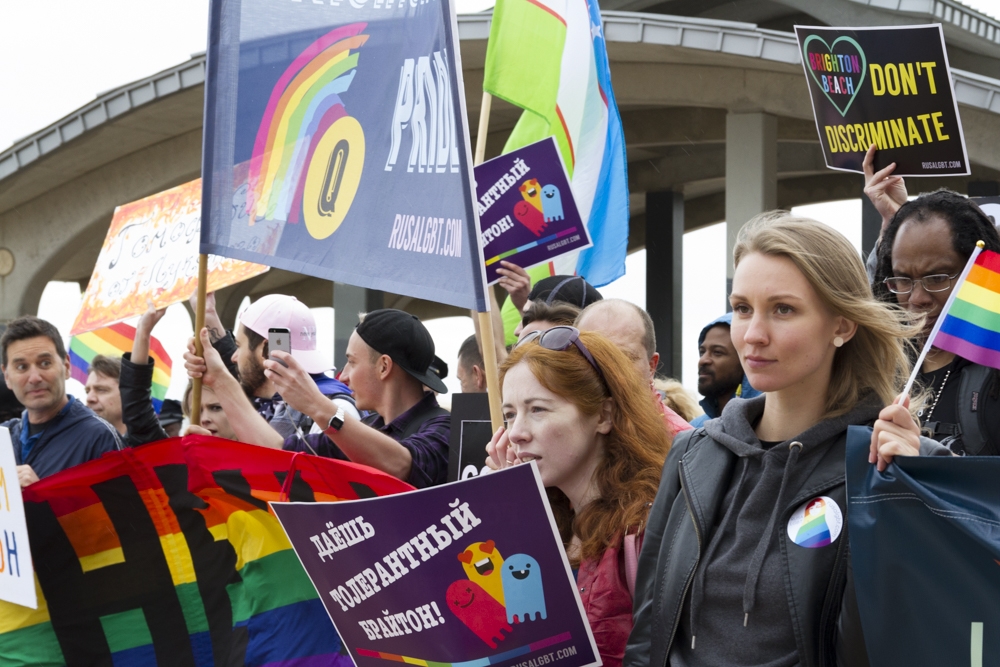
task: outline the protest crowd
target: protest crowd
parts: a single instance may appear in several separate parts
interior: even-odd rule
[[[852,559],[858,506],[850,462],[863,451],[865,482],[905,479],[908,465],[1000,456],[1000,276],[1000,231],[973,199],[945,188],[911,197],[910,171],[879,161],[879,152],[893,147],[890,121],[826,126],[836,159],[863,158],[864,194],[882,218],[878,239],[867,257],[831,226],[780,209],[746,220],[734,240],[727,308],[705,324],[685,359],[698,365],[697,398],[662,370],[652,309],[602,294],[584,260],[559,273],[553,260],[601,244],[557,224],[586,226],[612,210],[598,184],[583,202],[564,162],[574,145],[569,131],[516,147],[526,152],[490,178],[463,173],[467,136],[447,113],[454,103],[444,40],[439,51],[403,62],[386,173],[402,174],[401,137],[414,136],[408,169],[454,177],[443,189],[413,188],[419,203],[465,199],[466,212],[513,211],[468,240],[461,218],[396,214],[387,248],[426,274],[435,261],[470,281],[409,295],[443,303],[465,289],[475,330],[447,360],[418,316],[390,307],[359,313],[338,369],[310,308],[292,293],[260,296],[227,322],[206,277],[189,302],[199,324],[184,348],[169,351],[189,380],[182,400],[165,399],[157,327],[167,311],[150,300],[122,354],[79,355],[51,322],[29,314],[7,322],[0,335],[0,426],[8,430],[29,532],[63,551],[36,568],[54,631],[31,641],[58,641],[68,664],[88,664],[70,654],[116,656],[96,665],[168,664],[163,646],[190,636],[194,658],[176,664],[245,664],[233,657],[257,650],[255,667],[346,667],[359,656],[429,667],[543,666],[571,653],[528,661],[529,652],[562,645],[570,632],[546,638],[536,622],[565,612],[547,592],[564,583],[596,656],[605,667],[876,666],[863,584],[873,569],[906,565]],[[344,24],[323,34],[290,63],[271,97],[260,100],[261,121],[221,119],[223,103],[206,103],[205,166],[221,159],[209,142],[255,125],[241,169],[243,199],[211,203],[213,174],[205,167],[205,210],[249,216],[247,239],[233,241],[203,221],[201,261],[233,242],[245,264],[275,257],[276,268],[337,264],[354,252],[342,232],[319,259],[307,253],[344,224],[363,175],[350,153],[377,145],[369,126],[349,116],[339,95],[382,84],[354,71],[364,42],[391,43],[377,22]],[[463,623],[493,655],[453,663],[354,646],[330,608],[348,612],[389,587],[399,592],[434,557],[466,574],[432,602],[430,591],[405,611],[380,600],[377,617],[350,619],[372,643]],[[390,500],[407,504],[387,519],[363,504],[307,540],[322,565],[372,539],[393,541],[371,566],[336,572],[337,584],[321,590],[283,513],[309,505]],[[509,553],[500,536],[459,545],[482,521],[483,507],[502,512],[508,532],[548,527],[567,581],[537,553]],[[866,57],[808,51],[811,37],[801,47],[826,98],[860,91]],[[119,609],[114,577],[105,570],[100,608],[78,624],[73,610],[105,568],[143,562],[151,573],[122,575],[122,590],[141,590],[142,609]],[[451,372],[493,436],[470,442],[444,381]],[[538,506],[514,494],[472,498],[471,483],[509,479],[534,474]],[[140,553],[125,535],[90,535],[94,526],[146,524],[155,549]],[[427,528],[400,519],[446,489],[449,503]],[[289,659],[253,637],[256,631],[278,646],[297,631],[316,642]],[[942,111],[920,116],[930,145],[948,142]],[[35,626],[0,605],[0,637]],[[273,605],[265,609],[242,590],[266,579]],[[612,149],[576,144],[579,155],[624,155],[624,134]],[[120,476],[91,483],[82,471],[103,461]],[[58,576],[75,577],[61,602],[49,595]],[[179,591],[162,618],[156,585]],[[525,644],[498,655],[498,642],[521,630]],[[986,523],[995,547],[1000,504],[994,497]],[[12,574],[17,551],[5,533],[0,549]],[[84,381],[85,402],[66,392],[75,371]],[[885,492],[859,501],[923,500],[928,498]],[[904,147],[925,143],[910,115]],[[616,102],[597,87],[603,113],[617,116]],[[536,261],[528,253],[548,243],[561,251]],[[295,261],[283,266],[277,247],[294,248]],[[603,76],[607,55],[583,65]],[[308,173],[322,148],[323,179]],[[511,249],[484,250],[505,234]],[[627,228],[628,177],[620,186]],[[923,74],[933,85],[933,62],[924,62]],[[597,160],[594,175],[617,169]],[[307,88],[330,83],[337,94]],[[879,85],[894,86],[887,68]]]
[[[963,392],[975,391],[988,407],[1000,401],[996,372],[938,348],[926,356],[913,394],[900,394],[914,358],[978,239],[1000,252],[1000,237],[991,221],[962,195],[940,190],[908,201],[904,183],[890,168],[868,172],[866,192],[883,216],[882,237],[866,264],[844,237],[821,223],[773,211],[746,224],[736,246],[731,311],[706,324],[698,340],[700,415],[690,398],[662,391],[652,321],[646,312],[630,302],[606,298],[579,276],[552,276],[531,286],[524,269],[504,261],[502,285],[521,301],[516,344],[502,350],[500,368],[504,425],[483,449],[488,467],[497,470],[533,460],[539,468],[602,660],[608,665],[799,664],[866,664],[847,551],[800,550],[801,562],[782,557],[774,536],[803,489],[822,488],[826,497],[844,498],[842,469],[849,425],[872,426],[870,462],[882,470],[897,456],[997,455],[1000,449],[1000,405],[969,417]],[[316,324],[310,310],[293,296],[269,295],[252,303],[232,330],[224,328],[209,297],[200,355],[192,339],[183,357],[187,374],[202,383],[200,420],[183,431],[368,465],[422,489],[447,482],[450,416],[437,402],[446,368],[422,322],[401,310],[385,309],[363,314],[346,348],[347,365],[338,371],[316,343]],[[140,318],[132,350],[119,358],[95,357],[89,369],[86,406],[65,392],[70,360],[56,328],[31,315],[9,323],[0,342],[6,386],[5,406],[11,437],[22,487],[109,452],[177,436],[181,418],[169,401],[157,416],[151,401],[150,338],[164,311],[151,309]],[[480,341],[474,335],[464,342],[454,364],[464,392],[484,392],[486,375]],[[269,350],[268,331],[290,331],[290,351]],[[181,409],[190,415],[190,386]]]

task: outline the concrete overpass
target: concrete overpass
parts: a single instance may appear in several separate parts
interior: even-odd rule
[[[668,373],[679,351],[680,239],[683,232],[728,219],[732,231],[762,209],[861,197],[862,177],[826,170],[818,142],[796,42],[790,31],[792,24],[884,25],[943,22],[973,172],[971,178],[919,179],[919,189],[947,186],[962,192],[998,187],[1000,176],[1000,23],[949,0],[605,0],[604,25],[615,91],[625,126],[632,208],[630,251],[645,247],[658,257],[648,277],[647,305],[656,318]],[[115,207],[198,177],[200,170],[204,56],[196,56],[185,63],[101,95],[72,114],[26,138],[0,154],[0,322],[36,311],[43,288],[51,279],[87,283]],[[274,269],[270,273],[219,294],[220,312],[230,322],[243,298],[279,291],[296,294],[310,306],[328,306],[336,300],[348,311],[382,304],[407,309],[425,318],[459,314],[458,309],[396,295],[373,295],[338,289],[335,300],[332,283]],[[460,16],[459,31],[471,128],[477,127],[490,14]],[[487,156],[498,154],[520,111],[496,100],[487,145]]]

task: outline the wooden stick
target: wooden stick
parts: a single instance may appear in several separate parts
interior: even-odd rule
[[[208,255],[203,253],[199,257],[199,266],[195,315],[194,337],[196,354],[204,358],[204,352],[200,334],[205,325],[205,310],[207,294],[207,281]],[[191,424],[200,425],[200,416],[202,385],[202,378],[193,378],[192,383],[190,418]]]
[[[501,398],[498,375],[498,366],[495,339],[490,311],[490,299],[486,299],[486,311],[477,313],[481,338],[480,343],[487,383],[487,388],[492,428],[494,432],[503,425]],[[481,164],[485,158],[486,144],[492,100],[492,96],[484,91],[482,100],[474,160],[475,165]],[[486,285],[487,290],[492,289]]]

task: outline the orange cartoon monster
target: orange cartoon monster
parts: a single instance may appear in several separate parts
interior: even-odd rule
[[[490,540],[485,542],[477,542],[472,544],[464,551],[457,556],[462,563],[468,579],[478,584],[493,598],[503,606],[505,603],[500,568],[504,560],[497,550],[494,541]]]

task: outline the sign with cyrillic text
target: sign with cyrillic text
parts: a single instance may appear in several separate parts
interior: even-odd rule
[[[488,284],[495,284],[500,277],[497,271],[504,259],[525,268],[547,262],[566,253],[592,246],[586,227],[581,220],[554,137],[550,137],[480,164],[475,168],[481,243],[483,249]]]
[[[795,26],[801,56],[820,140],[828,168],[862,173],[865,154],[873,143],[878,149],[875,158],[876,171],[896,162],[895,175],[906,176],[967,175],[971,173],[941,26],[932,25],[865,28],[851,28]]]
[[[486,307],[481,254],[476,236],[477,225],[462,72],[453,0],[329,0],[212,0],[207,68],[203,169],[205,183],[201,251],[254,262],[330,280],[484,311]]]
[[[0,427],[0,599],[37,610],[37,599],[34,578],[34,572],[28,536],[23,500],[9,430]]]
[[[400,662],[416,665],[513,667],[521,665],[580,667],[602,664],[534,462],[463,481],[390,497],[331,503],[270,503],[357,667],[387,667]]]
[[[198,246],[200,235],[202,182],[198,179],[116,208],[77,316],[71,330],[73,336],[103,328],[143,314],[150,300],[157,309],[188,300],[196,291],[199,265]],[[262,274],[270,269],[266,266],[213,255],[208,263],[208,291],[215,291]]]

